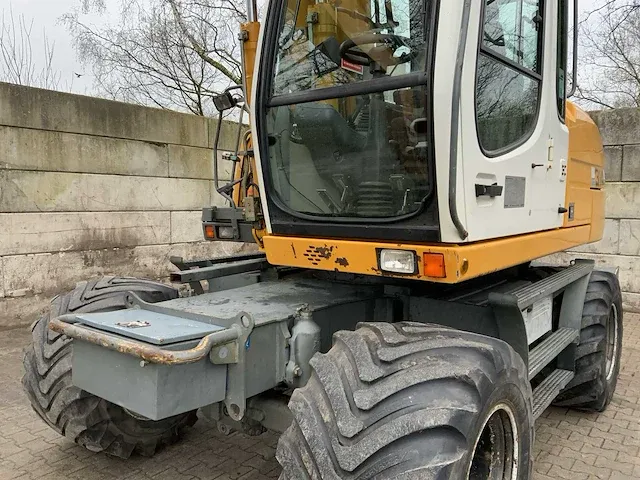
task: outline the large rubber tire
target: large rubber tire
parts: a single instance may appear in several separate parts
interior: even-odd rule
[[[590,279],[583,309],[580,342],[576,350],[576,376],[554,402],[557,406],[571,407],[583,410],[600,412],[606,409],[612,399],[618,379],[622,349],[623,317],[622,301],[619,282],[616,276],[606,272],[594,271]]]
[[[128,413],[125,409],[73,386],[71,382],[72,368],[72,342],[70,338],[54,332],[48,328],[50,319],[68,313],[113,311],[126,308],[125,297],[127,292],[134,292],[144,300],[152,303],[177,298],[178,292],[173,288],[159,283],[129,278],[107,277],[79,283],[72,292],[52,299],[50,311],[32,325],[32,342],[25,351],[23,359],[25,372],[21,382],[35,412],[57,432],[93,452],[103,452],[116,457],[127,458],[134,452],[147,456],[153,455],[158,447],[175,442],[180,436],[184,427],[193,425],[197,419],[195,411],[159,421],[145,420]]]
[[[318,354],[312,359],[313,374],[306,386],[293,392],[289,405],[295,420],[279,440],[276,456],[283,468],[281,479],[478,479],[494,478],[479,470],[478,460],[489,458],[473,453],[484,451],[499,432],[484,428],[497,407],[503,419],[506,414],[516,442],[511,456],[506,449],[502,458],[516,458],[511,474],[500,475],[495,478],[527,480],[531,475],[534,426],[531,389],[524,363],[509,345],[499,340],[439,326],[411,323],[387,324],[360,324],[356,331],[335,333],[333,348],[326,354]]]

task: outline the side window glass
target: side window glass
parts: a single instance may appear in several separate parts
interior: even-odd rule
[[[484,150],[489,153],[501,151],[524,140],[531,133],[536,122],[541,81],[541,45],[543,20],[540,0],[485,0],[483,35],[478,63],[476,94],[476,110],[479,140]]]
[[[518,61],[518,39],[519,22],[517,22],[518,14],[518,2],[514,1],[508,2],[488,1],[485,9],[483,46],[487,47],[493,51],[514,62]]]
[[[524,67],[536,72],[541,72],[541,65],[539,65],[540,55],[540,42],[543,31],[540,0],[523,0],[522,6],[521,31],[520,29],[521,38],[520,49],[522,57],[520,62]]]

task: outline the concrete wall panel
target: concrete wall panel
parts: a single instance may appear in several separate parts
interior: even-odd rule
[[[0,255],[9,255],[63,251],[72,251],[170,243],[170,212],[92,212],[90,213],[48,213],[0,214]]]
[[[213,179],[213,151],[209,149],[171,145],[169,148],[169,176],[178,178]],[[231,180],[232,176],[232,170],[235,164],[227,160],[222,160],[223,151],[218,151],[218,174],[221,182],[227,182]]]
[[[605,172],[607,181],[622,181],[623,146],[607,146],[604,147],[605,161]]]
[[[0,125],[12,126],[55,131],[76,133],[125,139],[133,139],[164,144],[166,143],[206,147],[209,146],[209,122],[205,118],[181,113],[89,97],[20,86],[0,83]]]
[[[576,252],[595,253],[600,253],[615,254],[619,253],[620,233],[620,220],[608,219],[605,222],[605,227],[602,240],[598,242],[581,246],[575,249]]]
[[[199,242],[203,241],[203,233],[201,223],[202,211],[175,211],[171,213],[171,243],[182,243]]]
[[[611,110],[592,112],[589,113],[598,126],[603,140],[603,145],[630,145],[638,143],[638,133],[640,130],[640,109],[630,108]]]
[[[206,258],[232,254],[248,247],[241,244],[203,242],[185,244],[142,246],[133,248],[109,249],[75,252],[66,252],[11,256],[5,256],[5,295],[11,296],[12,292],[27,291],[31,294],[53,294],[73,288],[77,281],[104,275],[123,275],[168,280],[169,274],[174,268],[168,259],[172,256],[181,256],[185,258]]]
[[[623,309],[627,312],[640,313],[640,293],[633,293],[623,292],[622,296],[623,304]]]
[[[0,82],[0,125],[52,131],[75,133],[124,139],[131,139],[162,144],[172,144],[211,148],[215,137],[216,120],[183,113],[90,97],[15,85]],[[234,150],[237,131],[235,122],[224,121],[220,138],[220,149]]]
[[[74,172],[152,176],[169,176],[168,156],[168,146],[164,144],[154,144],[145,142],[31,129],[0,126],[0,169],[52,171],[57,172]]]
[[[606,190],[606,214],[607,218],[622,219],[640,219],[640,183],[628,182],[607,183]]]
[[[621,180],[625,182],[636,182],[640,181],[640,145],[625,145],[624,147],[622,171],[622,176]],[[640,136],[636,141],[640,143]]]
[[[5,298],[4,279],[4,259],[1,255],[0,258],[0,301]]]
[[[640,255],[640,220],[624,219],[620,221],[620,254],[636,256]],[[638,208],[640,208],[639,204]]]
[[[50,296],[46,295],[27,295],[20,297],[8,297],[1,300],[0,319],[0,329],[13,328],[25,328],[46,312],[48,310],[50,302]]]
[[[0,171],[0,213],[11,212],[56,212],[95,211],[194,210],[208,205],[210,201],[209,181],[204,180],[83,174],[21,171]]]

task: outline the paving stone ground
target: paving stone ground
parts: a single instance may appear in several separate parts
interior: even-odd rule
[[[269,434],[254,438],[236,434],[224,437],[207,420],[201,419],[180,444],[166,449],[152,458],[134,458],[124,461],[89,452],[62,438],[35,416],[23,394],[20,383],[22,373],[21,352],[31,336],[26,329],[0,331],[0,480],[61,479],[113,480],[117,479],[192,480],[260,479],[279,477],[279,468],[274,457],[277,436]],[[609,409],[602,414],[588,414],[555,408],[549,409],[538,421],[536,430],[535,461],[535,480],[558,479],[580,480],[585,479],[617,480],[640,479],[640,315],[627,314],[625,318],[625,332],[621,374],[616,394]]]

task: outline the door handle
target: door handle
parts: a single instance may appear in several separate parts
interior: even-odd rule
[[[503,187],[495,183],[492,185],[487,185],[475,184],[476,197],[487,196],[492,198],[501,196],[503,191]]]

